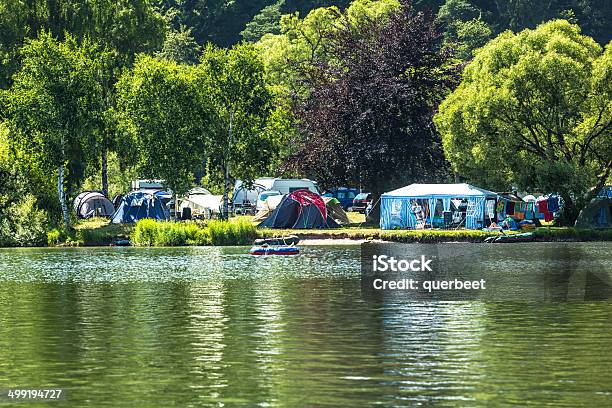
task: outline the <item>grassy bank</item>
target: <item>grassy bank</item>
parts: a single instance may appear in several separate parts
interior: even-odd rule
[[[256,229],[249,217],[243,216],[234,218],[227,222],[219,221],[197,222],[158,222],[151,220],[143,220],[135,225],[124,225],[108,224],[107,220],[97,219],[80,222],[73,234],[67,235],[57,231],[49,232],[49,245],[90,246],[106,246],[114,244],[119,240],[130,240],[132,244],[137,246],[236,245],[250,245],[254,239],[287,235],[296,235],[302,239],[330,239],[375,240],[410,243],[465,242],[483,242],[487,237],[499,235],[498,233],[470,230],[383,230],[357,222],[338,229],[324,230],[286,230]],[[550,227],[542,227],[535,230],[537,241],[612,241],[612,230],[583,230],[572,228]]]

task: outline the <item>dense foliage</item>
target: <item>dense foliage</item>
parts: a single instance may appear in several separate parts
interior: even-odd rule
[[[443,138],[446,155],[456,171],[471,180],[491,188],[506,189],[514,187],[530,191],[558,191],[565,200],[565,215],[568,221],[573,221],[584,204],[597,193],[608,179],[612,168],[612,43],[604,50],[592,39],[581,34],[579,27],[561,19],[541,25],[535,30],[526,30],[518,34],[504,33],[478,51],[475,58],[465,69],[461,85],[443,102],[436,118],[436,125]]]
[[[69,203],[82,188],[98,189],[108,194],[127,191],[130,178],[163,178],[179,194],[199,182],[216,191],[225,190],[234,179],[251,180],[258,176],[309,175],[328,187],[348,183],[377,192],[419,180],[445,181],[449,173],[431,117],[438,108],[437,127],[443,136],[445,152],[457,176],[480,182],[486,187],[538,189],[563,193],[571,220],[596,188],[610,179],[610,47],[612,4],[603,0],[413,0],[315,0],[1,0],[0,5],[0,245],[36,245],[44,241],[43,231],[61,224],[70,227]],[[449,92],[456,72],[466,66],[462,84],[439,108],[439,103]]]
[[[324,186],[359,185],[377,195],[405,180],[417,181],[445,179],[445,163],[438,138],[432,123],[432,118],[437,105],[453,83],[458,69],[449,62],[450,54],[441,50],[442,37],[431,14],[415,11],[409,6],[402,6],[397,13],[390,14],[388,19],[365,19],[355,22],[345,19],[344,24],[326,38],[331,59],[316,61],[309,72],[302,76],[310,91],[308,97],[296,107],[304,137],[302,147],[293,161],[299,168],[319,181]]]

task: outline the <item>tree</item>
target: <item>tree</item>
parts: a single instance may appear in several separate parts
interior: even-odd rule
[[[167,33],[161,50],[155,55],[159,58],[165,59],[181,63],[194,64],[198,63],[198,58],[201,51],[200,47],[192,36],[191,30],[184,26],[180,26],[178,30],[170,29]]]
[[[302,19],[298,13],[283,16],[280,23],[281,33],[277,35],[270,34],[264,35],[257,45],[264,63],[268,82],[276,86],[283,97],[287,97],[287,93],[304,94],[301,77],[309,74],[307,67],[312,65],[317,61],[328,60],[334,57],[329,52],[329,39],[332,33],[340,27],[342,18],[357,26],[362,22],[374,19],[384,19],[390,14],[398,9],[400,4],[398,0],[354,0],[343,14],[338,7],[317,8],[311,11]]]
[[[281,7],[282,8],[286,0],[280,0],[273,4],[265,7],[248,23],[246,25],[245,29],[240,33],[243,39],[250,42],[256,42],[264,35],[269,33],[272,34],[280,34]]]
[[[208,46],[202,56],[199,75],[203,93],[209,97],[213,105],[212,143],[208,158],[207,169],[209,178],[223,180],[223,216],[228,217],[228,194],[232,180],[239,179],[251,181],[266,171],[278,152],[278,145],[272,130],[276,123],[270,120],[272,116],[272,95],[265,83],[263,65],[256,50],[251,44],[237,45],[229,50]]]
[[[132,64],[135,54],[142,52],[150,52],[158,48],[163,42],[165,30],[165,20],[153,7],[150,0],[102,0],[92,1],[56,0],[52,1],[40,0],[19,1],[15,0],[3,0],[0,4],[0,53],[10,57],[0,60],[0,71],[3,75],[0,79],[0,86],[4,82],[9,85],[11,76],[18,68],[18,50],[27,38],[35,38],[42,29],[56,38],[62,40],[66,32],[79,42],[86,38],[109,49],[116,50],[121,59],[120,66]]]
[[[119,125],[124,134],[131,142],[127,146],[129,157],[137,163],[139,174],[143,177],[164,179],[165,185],[178,195],[185,193],[192,186],[194,170],[202,166],[205,158],[212,119],[207,96],[198,89],[195,67],[178,64],[172,61],[155,59],[149,56],[139,56],[133,69],[122,76],[117,85]]]
[[[432,123],[432,116],[437,105],[454,81],[457,71],[449,62],[450,53],[440,51],[442,36],[430,13],[416,12],[408,5],[404,5],[386,19],[367,19],[356,25],[348,22],[329,37],[330,52],[333,56],[333,64],[322,60],[313,66],[313,73],[305,78],[310,92],[305,101],[295,108],[303,136],[300,151],[291,160],[301,170],[318,180],[323,187],[343,185],[359,185],[373,193],[376,198],[386,189],[408,181],[438,180],[447,176],[438,137]]]
[[[482,20],[483,11],[466,0],[447,0],[440,8],[437,15],[438,21],[443,24],[445,28],[444,39],[445,45],[455,49],[455,53],[461,60],[470,60],[474,50],[484,45],[491,37],[492,33],[492,29],[486,22]]]
[[[483,184],[489,188],[506,189],[514,188],[560,193],[565,202],[565,222],[573,223],[579,211],[606,181],[610,174],[612,151],[611,125],[612,117],[612,45],[607,45],[605,53],[592,38],[581,35],[579,27],[561,19],[540,25],[536,30],[525,30],[518,34],[504,32],[480,50],[472,62],[466,67],[461,84],[441,105],[435,120],[436,126],[442,135],[446,155],[455,170],[470,181]]]
[[[22,49],[23,62],[20,70],[14,78],[14,83],[7,95],[7,101],[11,127],[10,140],[15,148],[28,152],[30,160],[39,162],[41,167],[49,174],[57,174],[57,192],[65,228],[69,228],[70,221],[66,199],[82,181],[85,166],[91,154],[100,112],[101,90],[96,73],[98,69],[90,58],[90,45],[86,42],[80,47],[74,38],[68,35],[63,43],[56,40],[48,33],[39,33],[38,40],[29,40]]]

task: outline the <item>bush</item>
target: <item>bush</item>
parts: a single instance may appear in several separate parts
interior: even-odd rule
[[[256,231],[250,222],[239,220],[235,222],[221,221],[211,221],[207,225],[194,222],[162,222],[146,219],[138,222],[131,235],[132,244],[138,246],[162,246],[207,245],[245,245],[251,243],[256,236]]]
[[[45,244],[46,232],[48,229],[48,218],[47,214],[44,210],[38,209],[36,198],[30,194],[26,194],[21,200],[12,203],[7,206],[3,216],[0,215],[0,246],[40,246]]]
[[[252,242],[257,237],[257,232],[252,223],[242,219],[239,219],[234,222],[228,221],[211,221],[208,225],[209,232],[212,245],[220,246],[229,245],[246,245]]]

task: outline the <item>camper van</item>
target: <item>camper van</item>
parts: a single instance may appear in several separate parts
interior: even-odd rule
[[[234,211],[239,214],[248,212],[254,210],[260,193],[271,190],[276,191],[283,195],[302,189],[308,190],[318,194],[319,192],[317,184],[309,179],[287,179],[268,177],[263,177],[255,180],[251,188],[247,188],[245,184],[240,180],[236,180],[235,186],[232,197],[232,203]]]
[[[153,194],[157,192],[166,190],[163,184],[165,182],[162,180],[133,180],[131,183],[131,191],[141,191],[146,193]]]

